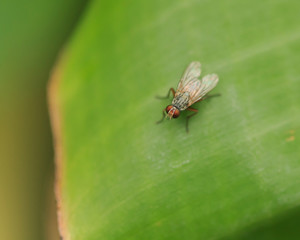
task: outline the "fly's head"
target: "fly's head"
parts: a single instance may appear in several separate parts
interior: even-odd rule
[[[180,114],[180,112],[176,107],[172,105],[168,105],[166,108],[166,110],[167,116],[165,117],[169,117],[170,121],[172,118],[178,118]]]

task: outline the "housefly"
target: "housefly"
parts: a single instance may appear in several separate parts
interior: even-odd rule
[[[161,120],[156,123],[160,123],[164,120],[165,116],[170,119],[179,117],[181,111],[188,110],[194,112],[194,113],[188,116],[186,120],[186,131],[189,132],[188,125],[188,121],[190,118],[198,113],[198,110],[190,107],[193,104],[208,98],[209,97],[218,96],[221,94],[209,95],[206,94],[213,89],[217,84],[219,79],[217,74],[211,74],[204,76],[201,80],[199,79],[201,72],[201,66],[200,62],[194,61],[189,64],[184,73],[179,83],[176,91],[171,87],[166,97],[157,97],[161,99],[168,98],[172,91],[173,97],[172,104],[163,109],[163,116]]]

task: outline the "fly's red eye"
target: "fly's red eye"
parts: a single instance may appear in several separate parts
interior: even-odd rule
[[[178,118],[180,114],[180,111],[177,109],[174,111],[173,118]]]
[[[173,106],[172,105],[168,105],[166,108],[166,113],[167,113],[171,110]]]

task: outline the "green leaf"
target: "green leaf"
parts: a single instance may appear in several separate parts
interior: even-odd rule
[[[128,2],[116,1],[94,1],[67,49],[55,76],[58,86],[52,98],[55,118],[59,112],[60,121],[57,125],[59,177],[58,196],[62,208],[61,229],[66,239],[78,240],[111,239],[232,239],[242,236],[254,239],[273,234],[267,229],[277,229],[281,218],[289,218],[288,210],[292,212],[300,203],[300,164],[299,160],[300,102],[300,54],[299,1],[263,1],[259,2],[234,0],[226,1],[143,1],[133,0]],[[209,99],[194,105],[200,112],[190,120],[190,134],[185,133],[185,112],[176,120],[166,121],[159,125],[154,123],[161,118],[162,109],[172,100],[157,101],[155,95],[165,95],[170,87],[176,87],[183,70],[194,59],[202,62],[203,74],[217,73],[221,79],[213,93],[222,93],[221,97]],[[299,232],[294,231],[290,239],[300,237]],[[300,213],[291,217],[300,223]]]

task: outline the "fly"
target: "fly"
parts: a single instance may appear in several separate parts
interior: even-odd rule
[[[181,111],[186,110],[195,112],[187,117],[186,122],[186,131],[189,132],[188,123],[189,119],[197,114],[199,110],[189,107],[193,104],[201,101],[209,97],[218,96],[221,94],[210,95],[206,95],[217,85],[219,79],[217,74],[211,74],[204,76],[201,80],[199,79],[201,72],[201,66],[200,62],[194,61],[189,64],[184,73],[179,83],[176,91],[171,87],[166,97],[158,97],[161,99],[165,98],[169,98],[170,93],[172,92],[173,96],[172,104],[163,109],[163,116],[161,120],[156,123],[160,123],[164,120],[165,116],[170,119],[179,117]]]

